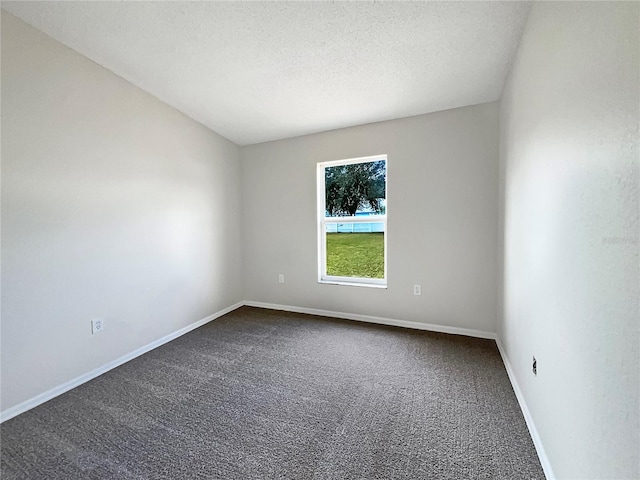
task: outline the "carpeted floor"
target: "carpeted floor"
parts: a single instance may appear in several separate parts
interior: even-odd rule
[[[499,354],[493,341],[243,307],[1,425],[1,479],[297,479],[544,479],[544,475]]]

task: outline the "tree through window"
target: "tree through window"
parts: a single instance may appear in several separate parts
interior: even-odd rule
[[[319,282],[386,286],[386,232],[387,228],[386,175],[387,159],[386,155],[328,162],[318,164],[318,198]]]

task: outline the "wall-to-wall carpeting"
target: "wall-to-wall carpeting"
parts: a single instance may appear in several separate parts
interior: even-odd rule
[[[3,479],[198,479],[516,479],[544,479],[544,474],[494,341],[243,307],[1,425],[1,471]]]

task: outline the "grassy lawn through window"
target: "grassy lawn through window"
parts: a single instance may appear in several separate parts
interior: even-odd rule
[[[326,257],[327,274],[333,276],[376,278],[384,278],[384,233],[326,233]]]

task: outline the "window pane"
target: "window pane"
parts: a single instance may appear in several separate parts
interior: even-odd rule
[[[339,223],[326,225],[326,265],[327,275],[345,277],[384,278],[384,222],[373,222],[371,223]]]
[[[386,203],[386,160],[325,167],[325,204],[326,208],[325,215],[329,217],[365,215],[385,213]]]

